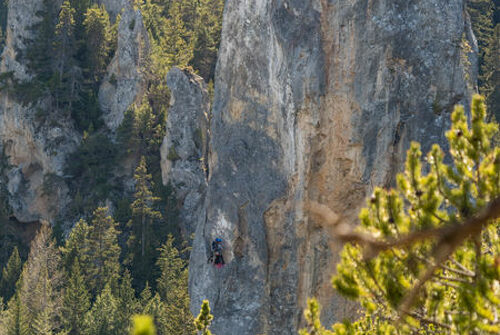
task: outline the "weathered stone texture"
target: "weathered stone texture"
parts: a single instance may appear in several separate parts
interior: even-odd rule
[[[336,296],[330,286],[330,279],[341,247],[320,223],[309,218],[303,204],[311,199],[326,204],[354,224],[358,211],[374,185],[389,186],[404,160],[405,152],[411,140],[421,141],[425,151],[433,142],[443,143],[451,108],[456,103],[467,103],[471,90],[466,79],[476,75],[463,63],[462,39],[475,46],[464,12],[464,2],[453,0],[392,1],[338,0],[228,0],[226,4],[212,113],[206,223],[197,226],[190,266],[190,289],[193,313],[197,313],[202,299],[210,299],[215,318],[212,329],[218,334],[294,334],[302,322],[302,310],[308,296],[318,296],[324,308],[323,319],[326,324],[354,314],[354,308]],[[225,239],[227,266],[220,271],[206,263],[211,240],[218,236]]]
[[[179,203],[181,230],[188,240],[197,226],[203,223],[205,219],[206,171],[206,160],[208,148],[208,124],[209,100],[206,86],[202,78],[187,71],[172,68],[167,75],[167,84],[171,92],[171,98],[166,127],[166,134],[161,149],[161,161],[163,184],[171,183],[176,193],[176,198]]]
[[[53,222],[70,201],[64,174],[64,168],[68,154],[76,149],[81,139],[81,135],[75,128],[70,116],[51,110],[50,103],[47,99],[25,105],[16,100],[15,95],[5,90],[0,93],[0,146],[10,167],[2,178],[9,193],[9,203],[12,208],[15,219],[22,222],[28,222],[44,219]],[[144,83],[141,67],[149,50],[148,36],[139,11],[134,10],[130,0],[106,0],[102,2],[110,12],[112,19],[121,12],[121,20],[118,31],[117,49],[99,92],[99,98],[103,111],[103,118],[110,129],[115,130],[121,122],[125,111],[142,94]],[[26,41],[34,38],[34,31],[30,28],[41,19],[35,15],[42,7],[43,0],[17,0],[8,2],[8,10],[6,36],[6,43],[1,56],[0,69],[1,73],[12,72],[15,79],[21,81],[30,81],[31,75],[27,69],[26,60],[20,56],[26,47]],[[60,5],[63,0],[57,0],[55,5]],[[43,117],[37,116],[41,112]]]
[[[108,68],[108,72],[100,87],[99,94],[99,101],[103,114],[103,118],[109,128],[114,131],[119,126],[123,119],[125,111],[129,108],[130,105],[140,99],[145,88],[144,68],[149,50],[149,39],[148,34],[144,25],[142,15],[140,11],[134,9],[131,3],[126,3],[121,13],[121,19],[119,24],[118,33],[117,49],[113,59]]]
[[[8,90],[0,92],[0,147],[5,155],[2,159],[6,159],[10,166],[4,177],[9,195],[9,203],[16,219],[22,222],[35,221],[41,219],[53,220],[59,212],[69,201],[67,187],[62,177],[64,162],[67,154],[75,149],[80,140],[79,136],[68,117],[53,115],[49,112],[43,122],[37,121],[37,111],[47,109],[46,101],[42,100],[34,104],[24,105],[17,101]],[[33,37],[33,32],[30,28],[40,19],[34,14],[41,8],[42,0],[30,0],[8,1],[8,11],[6,37],[6,44],[1,57],[0,69],[2,73],[12,72],[14,78],[20,81],[29,80],[30,76],[23,58],[19,57],[19,53],[26,48],[25,41]]]

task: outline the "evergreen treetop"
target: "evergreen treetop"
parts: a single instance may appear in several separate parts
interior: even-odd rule
[[[22,269],[22,263],[17,247],[14,247],[10,257],[6,265],[2,271],[2,275],[0,281],[0,297],[3,297],[4,301],[8,301],[15,292],[15,285],[21,273]]]
[[[210,312],[210,308],[208,300],[203,300],[200,312],[194,322],[195,322],[196,329],[201,332],[202,335],[210,335],[212,334],[210,330],[209,330],[211,323],[213,319],[213,315]]]

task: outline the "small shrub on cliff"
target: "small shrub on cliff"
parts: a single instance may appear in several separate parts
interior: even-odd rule
[[[198,316],[195,320],[194,322],[197,330],[203,335],[212,335],[211,331],[209,330],[211,323],[213,319],[213,315],[210,312],[209,300],[203,300],[200,312]]]

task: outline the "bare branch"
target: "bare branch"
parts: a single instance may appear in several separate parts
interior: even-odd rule
[[[368,249],[364,254],[374,258],[380,252],[389,249],[406,247],[427,239],[434,238],[439,240],[438,245],[443,244],[449,244],[453,246],[453,250],[466,239],[471,236],[475,236],[481,232],[484,225],[490,220],[500,217],[500,196],[492,201],[476,215],[466,220],[462,224],[450,223],[441,227],[428,229],[414,232],[396,239],[383,240],[376,238],[370,234],[354,231],[354,226],[341,222],[340,216],[324,205],[312,202],[307,207],[310,212],[317,215],[323,219],[324,223],[334,228],[334,235],[344,242],[356,243]]]
[[[310,212],[319,216],[336,237],[345,242],[357,243],[364,248],[364,256],[368,258],[375,257],[382,251],[394,248],[401,248],[408,247],[418,242],[434,238],[437,242],[434,253],[435,261],[418,279],[416,283],[410,291],[405,295],[399,308],[401,314],[411,315],[411,308],[415,299],[424,285],[433,275],[437,268],[442,266],[446,261],[461,244],[470,237],[475,238],[481,234],[483,228],[489,221],[500,217],[500,196],[492,201],[475,215],[465,220],[461,223],[455,223],[451,222],[444,226],[414,232],[400,238],[384,240],[377,238],[370,234],[354,231],[354,226],[341,222],[341,218],[327,206],[312,202],[306,207]]]

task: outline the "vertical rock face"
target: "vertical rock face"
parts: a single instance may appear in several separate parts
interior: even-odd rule
[[[145,79],[141,69],[143,68],[146,57],[149,52],[149,40],[147,32],[143,22],[142,13],[138,10],[134,10],[130,3],[125,3],[121,14],[121,19],[119,23],[117,49],[109,67],[108,72],[101,85],[99,91],[99,101],[103,114],[103,118],[109,128],[114,131],[119,126],[123,119],[125,112],[128,108],[137,98],[141,96],[145,86]]]
[[[5,173],[4,179],[9,193],[9,203],[17,220],[24,222],[42,219],[53,220],[57,214],[69,200],[67,196],[68,190],[62,177],[65,158],[67,153],[73,151],[79,141],[80,137],[74,129],[71,121],[67,118],[49,114],[42,123],[37,118],[37,111],[46,109],[46,102],[42,100],[36,104],[24,105],[15,100],[6,89],[0,93],[0,145],[4,155],[1,159],[6,160],[10,166]],[[30,76],[22,59],[19,55],[25,48],[25,41],[33,37],[30,28],[40,19],[35,15],[41,7],[43,0],[30,0],[8,1],[8,11],[6,37],[6,44],[1,57],[0,69],[1,73],[12,72],[14,78],[21,81],[29,80]]]
[[[171,101],[167,119],[166,134],[161,149],[161,161],[163,184],[171,183],[176,193],[176,197],[180,204],[180,220],[182,224],[181,228],[185,237],[189,239],[197,226],[203,224],[205,220],[205,211],[204,204],[206,192],[206,168],[209,102],[206,86],[202,78],[187,71],[183,71],[174,67],[167,75],[167,84],[171,92]]]
[[[465,55],[462,47],[463,41],[474,44],[464,11],[464,1],[450,0],[395,1],[337,0],[228,0],[226,4],[212,113],[206,221],[197,226],[190,264],[190,289],[193,313],[197,313],[202,299],[209,299],[215,315],[213,329],[216,334],[293,334],[302,322],[302,309],[308,296],[318,296],[325,309],[322,317],[325,324],[355,314],[348,304],[337,297],[330,287],[330,279],[341,247],[320,223],[309,218],[303,204],[312,199],[326,204],[354,224],[358,210],[375,184],[389,186],[404,161],[405,152],[411,140],[421,141],[425,151],[433,142],[443,143],[451,108],[456,102],[468,105],[469,87],[466,80],[474,76],[466,64],[474,61],[473,55]],[[207,263],[210,243],[216,236],[224,239],[227,265],[220,271]]]

